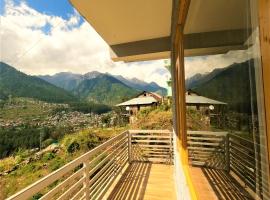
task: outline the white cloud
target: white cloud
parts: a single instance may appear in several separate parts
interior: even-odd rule
[[[14,4],[12,0],[8,0],[5,4],[5,11],[1,18],[1,28],[0,32],[1,42],[1,49],[0,56],[1,60],[28,74],[36,75],[39,74],[53,74],[59,72],[67,71],[77,73],[85,73],[96,70],[103,72],[108,72],[114,74],[120,74],[130,78],[135,77],[149,82],[154,81],[163,86],[166,86],[166,81],[169,76],[169,71],[161,73],[159,72],[164,69],[164,64],[163,60],[137,63],[125,63],[121,62],[117,63],[112,62],[110,58],[109,49],[107,45],[87,22],[80,23],[80,17],[76,11],[66,20],[58,16],[52,16],[38,12],[30,7],[23,1],[19,5]]]

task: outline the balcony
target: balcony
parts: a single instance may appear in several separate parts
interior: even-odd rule
[[[118,135],[99,146],[76,159],[9,198],[13,200],[18,199],[28,199],[38,194],[42,200],[51,199],[148,199],[176,199],[176,196],[173,173],[173,141],[172,132],[165,130],[139,130],[129,130]]]
[[[9,200],[24,199],[28,199],[38,194],[42,200],[53,199],[125,199],[177,199],[179,196],[179,183],[176,184],[179,175],[175,160],[179,156],[174,156],[176,147],[173,132],[166,130],[129,130],[118,135],[69,163],[9,198]],[[256,152],[252,142],[237,136],[223,132],[188,131],[188,154],[190,166],[189,171],[198,199],[241,199],[241,200],[257,198],[256,193],[261,195],[266,193],[267,189],[262,186],[264,184],[255,185],[264,181],[261,175],[262,171],[256,171],[255,160]]]

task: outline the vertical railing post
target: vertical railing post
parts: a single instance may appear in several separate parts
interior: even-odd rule
[[[173,132],[170,132],[170,164],[174,163],[173,162]]]
[[[84,183],[83,183],[85,190],[84,195],[85,193],[85,198],[86,200],[90,200],[90,184],[89,173],[90,169],[89,162],[88,163],[86,159],[83,164],[84,168]]]
[[[132,147],[131,144],[132,146],[131,139],[131,135],[130,131],[127,131],[128,137],[128,158],[130,165],[132,161]]]
[[[226,170],[229,174],[230,168],[230,150],[229,137],[229,133],[227,133],[225,137],[225,158],[226,166]]]

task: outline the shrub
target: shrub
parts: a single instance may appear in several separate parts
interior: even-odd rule
[[[55,159],[55,155],[56,154],[49,152],[44,154],[42,159],[44,160],[42,161],[48,161],[53,159],[54,157]]]

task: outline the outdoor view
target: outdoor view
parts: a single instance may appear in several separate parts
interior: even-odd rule
[[[23,0],[5,0],[1,3],[0,86],[0,200],[4,199],[10,196],[103,143],[114,136],[127,130],[139,129],[148,130],[173,130],[173,120],[174,98],[170,59],[139,62],[113,62],[110,57],[109,47],[92,27],[66,0],[49,1]],[[262,89],[258,85],[260,69],[256,52],[258,36],[252,35],[257,40],[244,50],[232,50],[223,54],[187,57],[185,59],[186,114],[188,135],[192,131],[229,133],[245,140],[247,155],[250,148],[254,148],[253,144],[260,143],[261,119],[259,112],[260,106],[258,91]],[[202,157],[195,158],[196,151],[190,151],[189,158],[190,163],[196,165],[202,163]],[[39,199],[44,195],[44,191],[36,194],[32,199]],[[202,164],[209,167],[213,165],[213,159]],[[207,140],[203,140],[206,144],[199,147],[208,148]],[[59,183],[55,182],[48,188],[52,188]],[[221,167],[226,168],[226,164],[220,162]],[[83,166],[78,166],[74,171],[79,170]],[[249,37],[252,32],[246,32]],[[190,147],[195,140],[191,140]],[[259,33],[255,30],[252,34]],[[257,150],[259,155],[262,150]]]
[[[163,60],[137,63],[115,63],[111,61],[107,45],[90,26],[67,1],[32,1],[20,1],[6,0],[1,9],[1,52],[0,77],[0,199],[4,199],[67,163],[73,159],[97,146],[113,136],[131,128],[138,129],[172,129],[172,123],[170,97],[167,97],[167,82],[170,76]],[[137,121],[129,125],[129,117],[125,106],[115,106],[141,94],[144,91],[156,93],[156,100],[147,104],[145,109],[136,114]],[[152,102],[158,106],[153,107]]]

